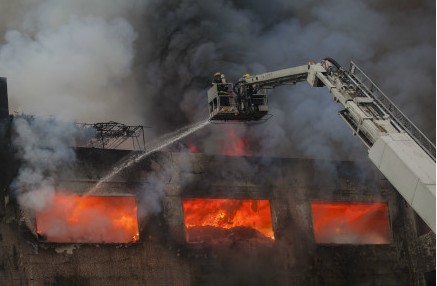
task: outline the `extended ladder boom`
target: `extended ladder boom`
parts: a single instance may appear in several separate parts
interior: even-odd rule
[[[333,96],[334,100],[342,105],[345,109],[339,112],[340,116],[369,149],[369,158],[418,214],[430,227],[435,232],[436,223],[435,216],[435,191],[435,146],[388,98],[352,61],[348,71],[343,70],[335,60],[328,58],[319,63],[310,63],[306,65],[241,78],[235,85],[228,84],[228,92],[218,95],[217,86],[213,86],[208,92],[208,97],[211,121],[256,121],[261,120],[268,114],[268,103],[267,96],[268,90],[283,85],[306,81],[313,87],[327,87]]]

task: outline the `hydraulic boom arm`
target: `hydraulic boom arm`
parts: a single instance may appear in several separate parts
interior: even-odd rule
[[[251,76],[247,75],[239,80],[235,85],[228,83],[217,83],[208,92],[208,101],[211,121],[256,121],[263,120],[268,113],[268,105],[267,92],[277,86],[306,81],[313,87],[327,87],[333,96],[334,101],[339,103],[345,108],[338,114],[369,149],[369,158],[435,233],[436,220],[435,157],[436,153],[435,146],[387,97],[352,61],[348,71],[344,70],[334,59],[327,58],[319,63],[310,63],[306,65]]]

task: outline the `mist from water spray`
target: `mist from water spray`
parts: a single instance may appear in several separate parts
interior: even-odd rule
[[[123,170],[137,163],[152,153],[161,149],[201,129],[209,123],[208,119],[196,123],[182,128],[181,128],[176,131],[166,134],[162,136],[147,146],[145,151],[140,153],[133,154],[122,163],[114,168],[110,173],[103,178],[92,188],[84,195],[91,195],[96,193],[100,188],[103,183],[109,180],[114,176]]]

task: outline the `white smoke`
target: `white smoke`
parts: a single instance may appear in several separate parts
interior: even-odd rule
[[[144,219],[151,215],[160,213],[162,209],[162,205],[161,201],[165,193],[165,184],[161,174],[153,172],[148,175],[144,183],[142,184],[138,194],[139,198],[138,203],[138,216],[140,219]]]
[[[178,186],[180,190],[193,181],[193,177],[183,177],[181,174],[192,171],[193,167],[192,162],[195,158],[188,156],[184,156],[184,154],[178,155],[178,153],[162,153],[162,156],[158,156],[157,160],[154,159],[150,161],[152,170],[148,173],[138,191],[138,215],[140,219],[144,219],[151,215],[154,215],[160,213],[162,209],[162,198],[171,191],[170,186],[174,185],[174,180],[178,180]]]
[[[340,0],[295,2],[276,0],[267,5],[261,0],[204,1],[186,0],[159,1],[155,0],[99,1],[19,0],[2,7],[0,25],[6,33],[0,51],[0,75],[8,77],[12,109],[41,114],[49,114],[82,121],[104,121],[113,120],[146,124],[154,127],[149,135],[160,135],[196,121],[207,114],[206,90],[214,72],[219,71],[225,73],[230,81],[236,81],[242,74],[264,72],[320,60],[327,56],[335,58],[344,66],[352,59],[374,80],[425,133],[435,139],[435,0],[410,1]],[[259,127],[237,128],[252,144],[259,145],[261,155],[346,159],[355,159],[365,153],[360,142],[351,136],[350,132],[335,112],[341,108],[331,101],[327,90],[312,89],[303,83],[301,87],[292,87],[275,90],[270,102],[270,108],[274,116],[268,123]],[[222,153],[220,134],[226,135],[221,126],[216,126],[204,131],[196,142],[200,150],[215,153]]]
[[[160,135],[196,121],[207,113],[206,92],[213,72],[223,71],[231,82],[248,72],[257,73],[304,64],[309,61],[318,61],[329,55],[345,65],[352,59],[363,68],[426,134],[435,138],[435,1],[393,1],[358,0],[354,1],[341,0],[292,2],[276,0],[265,6],[265,1],[257,0],[208,1],[180,0],[161,1],[153,0],[100,1],[96,0],[18,0],[1,7],[0,30],[4,36],[0,41],[0,76],[8,77],[11,110],[50,115],[82,121],[115,121],[141,123],[153,126],[153,135]],[[275,116],[266,123],[253,126],[240,125],[232,127],[236,134],[247,139],[260,155],[333,159],[366,159],[365,147],[355,138],[336,114],[341,107],[332,101],[326,89],[312,89],[303,83],[299,86],[276,89],[270,99],[270,109]],[[215,124],[188,139],[194,141],[202,152],[221,153],[229,138],[226,127]],[[31,173],[41,181],[49,180],[44,186],[53,185],[45,174]],[[158,190],[152,201],[162,195]],[[159,191],[163,186],[153,183]],[[23,177],[32,177],[23,172]]]
[[[115,120],[126,122],[139,122],[139,116],[135,102],[127,89],[134,56],[134,42],[137,36],[131,24],[122,17],[123,11],[129,7],[129,3],[108,5],[99,5],[100,1],[32,1],[24,1],[29,9],[24,15],[22,22],[6,32],[4,36],[4,43],[0,48],[0,74],[8,78],[11,110],[41,115],[52,115],[68,120],[86,121],[93,122]]]
[[[55,179],[58,174],[69,171],[76,158],[73,148],[78,140],[82,140],[91,134],[86,134],[89,130],[86,131],[77,127],[72,123],[66,123],[52,119],[46,119],[30,117],[16,117],[13,122],[13,135],[12,142],[17,151],[17,156],[21,163],[18,173],[11,186],[18,201],[23,208],[34,210],[42,210],[50,203],[56,190],[56,184]]]

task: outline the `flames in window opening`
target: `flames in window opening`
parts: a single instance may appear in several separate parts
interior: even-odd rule
[[[129,243],[138,241],[139,237],[137,215],[137,208],[135,197],[131,196],[82,196],[71,194],[61,193],[57,193],[52,200],[50,205],[43,210],[36,213],[36,218],[37,232],[40,238],[49,242],[72,243]]]
[[[186,238],[189,243],[209,242],[210,243],[221,242],[229,240],[255,240],[261,242],[273,242],[274,236],[271,217],[270,204],[269,200],[249,200],[227,199],[183,199],[184,221],[186,229]]]
[[[250,151],[248,147],[248,142],[246,138],[237,134],[237,133],[232,127],[228,127],[226,133],[226,139],[224,142],[223,150],[223,154],[229,156],[247,156],[254,155]]]
[[[380,202],[368,203],[346,202],[312,202],[312,213],[315,238],[317,243],[348,244],[387,244],[391,242],[391,237],[389,224],[388,207],[386,203]]]

